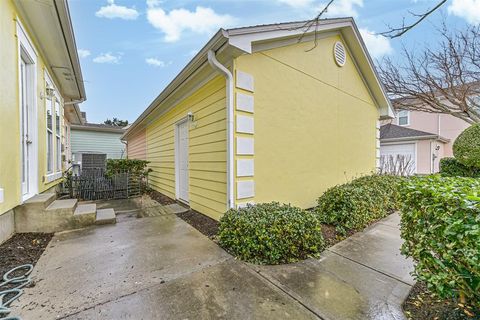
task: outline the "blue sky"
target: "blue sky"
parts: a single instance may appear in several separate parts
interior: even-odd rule
[[[310,19],[326,4],[327,0],[245,0],[241,1],[219,0],[192,1],[187,0],[69,0],[70,9],[87,93],[87,101],[81,104],[81,109],[87,112],[88,122],[102,122],[106,119],[115,117],[133,122],[139,115],[220,27],[230,27]],[[427,45],[434,45],[437,37],[434,30],[444,18],[449,28],[463,28],[466,24],[480,24],[480,0],[449,0],[440,11],[430,17],[420,25],[400,38],[390,40],[374,34],[386,30],[388,25],[399,26],[403,16],[410,18],[408,11],[417,13],[422,12],[436,4],[438,0],[335,0],[328,13],[328,17],[354,16],[371,54],[376,60],[386,56],[401,60],[402,45],[412,50]]]

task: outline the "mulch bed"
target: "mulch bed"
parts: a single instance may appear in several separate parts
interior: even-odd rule
[[[188,212],[177,214],[178,218],[179,217],[191,225],[203,234],[212,239],[214,239],[218,232],[219,222],[194,210],[189,210]],[[326,224],[322,224],[322,232],[325,242],[327,248],[345,239],[355,233],[355,231],[349,231],[345,236],[336,231],[334,226]],[[167,205],[176,203],[176,201],[161,193],[153,190],[152,190],[147,194],[153,199],[163,205]]]
[[[200,213],[194,210],[190,209],[189,211],[182,213],[175,214],[206,236],[212,239],[217,235],[219,223],[215,220]],[[162,205],[167,205],[177,203],[176,201],[165,195],[156,191],[152,190],[147,194],[154,200],[158,202]]]
[[[348,231],[346,235],[341,234],[336,231],[335,226],[326,224],[322,224],[322,233],[325,243],[325,245],[327,248],[332,246],[339,242],[343,241],[344,240],[354,234],[356,231],[352,230]]]
[[[182,213],[177,214],[178,218],[179,217],[191,225],[196,229],[206,236],[212,239],[216,236],[218,232],[219,222],[198,212],[194,210],[189,210],[189,211]]]
[[[152,199],[156,201],[162,205],[166,205],[175,204],[176,202],[176,201],[161,193],[153,190],[149,190],[148,194]]]
[[[19,233],[14,235],[7,241],[0,245],[0,279],[7,272],[13,268],[25,264],[30,264],[35,265],[38,260],[46,248],[53,236],[53,233]]]
[[[432,319],[439,320],[480,320],[480,309],[460,304],[457,300],[451,299],[444,300],[434,296],[428,292],[426,285],[419,281],[412,289],[408,297],[404,303],[403,307],[406,317],[410,320],[428,320]]]

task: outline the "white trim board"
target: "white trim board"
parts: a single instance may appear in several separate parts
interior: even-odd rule
[[[179,163],[178,152],[179,154],[179,125],[186,123],[188,123],[188,115],[187,115],[174,123],[174,163],[175,169],[174,167],[175,179],[175,198],[188,205],[188,201],[180,198],[179,188],[180,188],[179,180],[180,176],[179,171],[180,168]],[[189,146],[186,147],[189,148]]]
[[[252,75],[248,73],[238,70],[236,70],[236,87],[247,91],[254,92],[254,79]]]
[[[31,105],[31,128],[32,136],[28,138],[32,143],[31,150],[32,154],[29,160],[29,190],[27,194],[23,195],[23,188],[21,178],[20,181],[20,202],[22,203],[38,193],[39,180],[38,155],[39,150],[38,145],[39,140],[38,133],[38,109],[37,92],[38,88],[37,83],[37,52],[26,32],[18,17],[16,19],[17,49],[18,61],[17,67],[18,75],[20,75],[22,61],[28,60],[29,64],[26,64],[30,86],[29,90],[30,94],[27,98],[27,103]],[[23,140],[20,136],[19,154],[20,152],[19,177],[23,175],[22,156]],[[22,134],[22,128],[24,124],[22,120],[23,109],[21,104],[23,100],[19,97],[19,122],[20,128],[19,133]],[[19,95],[22,91],[22,84],[19,77],[17,77]]]
[[[238,92],[236,94],[236,110],[252,113],[254,112],[254,96]]]
[[[254,139],[252,138],[238,137],[236,139],[236,154],[239,155],[254,155]]]
[[[255,190],[255,184],[253,180],[248,180],[244,181],[237,181],[237,199],[242,199],[254,197],[255,193],[254,188]]]
[[[49,183],[59,179],[62,177],[62,172],[55,172],[57,173],[52,173],[45,175],[45,183]]]
[[[237,177],[242,177],[253,176],[254,174],[254,160],[252,159],[238,159],[237,162]]]
[[[249,116],[237,115],[236,118],[236,132],[240,133],[244,133],[253,134],[254,132],[254,118]]]

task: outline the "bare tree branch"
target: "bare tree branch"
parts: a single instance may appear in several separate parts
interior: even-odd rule
[[[318,26],[321,18],[328,10],[329,6],[336,0],[330,0],[322,10],[318,13],[316,17],[312,19],[307,21],[300,26],[292,29],[290,30],[303,30],[303,34],[299,37],[298,42],[300,42],[303,40],[307,33],[310,33],[312,28],[314,28],[314,45],[309,49],[305,51],[307,52],[311,51],[317,47],[318,43]]]
[[[389,27],[390,30],[385,31],[378,34],[391,39],[399,37],[415,27],[430,15],[446,3],[447,0],[440,0],[436,6],[421,14],[416,14],[409,11],[410,14],[418,19],[414,22],[410,24],[406,25],[404,17],[401,27]]]
[[[434,47],[427,47],[420,53],[403,48],[404,63],[396,64],[388,58],[383,60],[379,67],[381,80],[392,98],[396,109],[413,110],[434,113],[442,113],[449,114],[470,123],[480,123],[480,26],[471,26],[459,31],[449,31],[445,25],[438,31],[442,40]]]

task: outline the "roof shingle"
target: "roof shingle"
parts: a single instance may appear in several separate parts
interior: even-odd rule
[[[389,139],[410,138],[423,137],[427,137],[431,136],[433,138],[437,137],[437,135],[432,133],[413,129],[408,128],[396,125],[390,123],[385,125],[381,126],[380,131],[380,139],[382,140]]]

